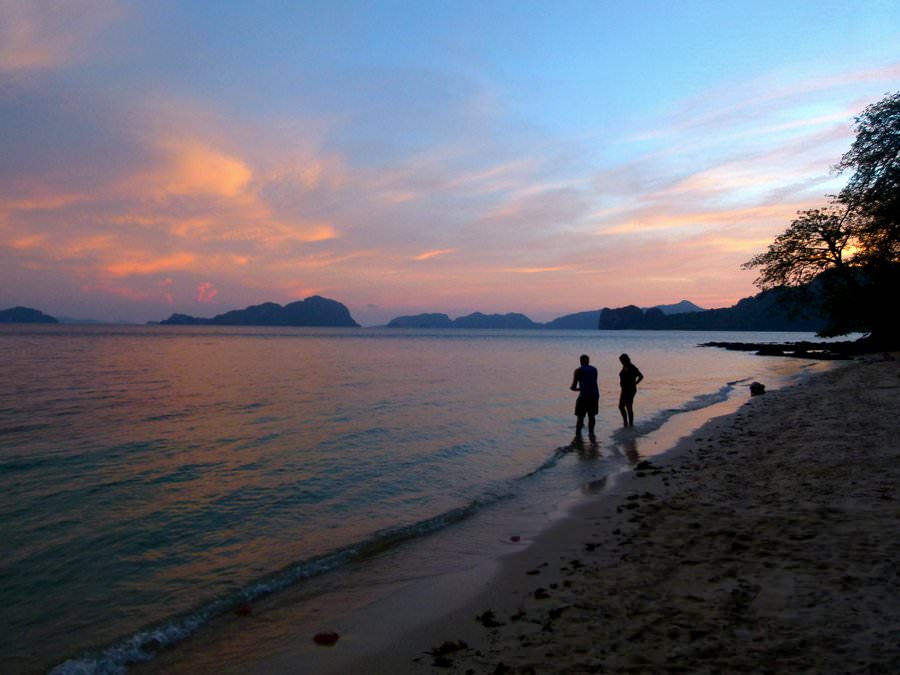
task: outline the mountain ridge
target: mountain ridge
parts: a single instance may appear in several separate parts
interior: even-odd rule
[[[0,310],[0,323],[28,323],[55,324],[60,323],[56,318],[46,314],[39,310],[22,306],[17,306],[4,310]]]
[[[604,310],[598,309],[563,315],[545,323],[535,322],[522,313],[488,314],[477,312],[451,319],[446,313],[427,313],[400,316],[393,319],[386,326],[392,328],[469,328],[496,329],[529,329],[536,328],[593,330],[598,328],[600,316]],[[675,304],[659,305],[649,309],[657,309],[667,315],[706,310],[687,300],[683,300]]]
[[[783,288],[769,290],[740,300],[730,308],[703,309],[688,300],[643,309],[633,305],[611,309],[606,308],[563,315],[545,323],[535,322],[522,313],[490,314],[476,312],[452,319],[445,313],[426,313],[396,317],[385,327],[425,328],[516,329],[649,330],[671,330],[774,331],[789,330],[818,332],[825,326],[825,320],[810,302],[803,311],[789,310],[783,301],[789,291]],[[359,327],[347,307],[338,301],[315,295],[283,306],[273,302],[267,302],[205,318],[177,313],[158,323],[164,325],[219,325]],[[0,323],[61,323],[58,319],[35,309],[20,306],[0,311]]]
[[[331,327],[359,327],[358,323],[353,319],[347,307],[338,301],[315,295],[300,301],[293,302],[283,306],[273,302],[267,302],[256,305],[251,305],[241,310],[231,310],[210,318],[202,318],[189,315],[176,313],[159,323],[163,325],[242,325],[265,326],[308,326]]]

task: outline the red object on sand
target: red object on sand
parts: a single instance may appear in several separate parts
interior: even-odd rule
[[[321,632],[316,634],[313,639],[316,644],[323,646],[332,646],[337,642],[340,636],[336,631],[327,631],[325,632]]]

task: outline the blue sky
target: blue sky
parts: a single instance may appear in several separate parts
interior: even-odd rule
[[[406,312],[523,312],[537,320],[607,306],[662,304],[687,298],[707,307],[726,306],[756,291],[741,264],[785,229],[798,209],[822,205],[846,178],[829,171],[852,141],[852,117],[900,84],[900,4],[893,2],[227,2],[83,0],[69,3],[0,1],[0,306],[29,305],[57,315],[136,321],[160,319],[175,311],[205,316],[263,301],[288,302],[315,293],[341,300],[362,324],[376,324]]]

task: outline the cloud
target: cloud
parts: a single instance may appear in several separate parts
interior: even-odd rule
[[[185,252],[180,252],[160,257],[151,257],[139,253],[125,256],[105,265],[105,270],[116,277],[123,277],[153,274],[175,270],[183,270],[189,268],[196,259],[196,255]]]
[[[507,268],[507,271],[519,274],[541,274],[551,272],[557,272],[562,271],[567,268],[560,266],[556,266],[552,267],[531,267],[511,268]]]
[[[412,257],[412,260],[421,261],[428,260],[440,256],[451,254],[456,252],[456,249],[438,249],[422,252]]]
[[[325,294],[357,307],[376,305],[387,313],[400,302],[435,310],[579,309],[630,302],[737,297],[753,289],[738,265],[788,223],[797,209],[816,205],[836,179],[828,172],[851,137],[849,119],[861,97],[853,82],[876,82],[892,68],[844,74],[811,85],[781,80],[767,90],[761,80],[730,85],[676,105],[644,129],[631,128],[611,139],[581,132],[565,138],[520,118],[522,111],[503,109],[503,90],[485,75],[477,79],[367,64],[352,73],[273,68],[250,84],[237,67],[197,88],[195,77],[209,74],[198,60],[183,79],[137,79],[138,98],[113,75],[104,83],[83,69],[78,76],[31,77],[12,95],[0,97],[0,112],[13,131],[0,137],[0,269],[46,269],[64,287],[146,305],[142,312],[191,310],[196,304],[214,302],[227,307]],[[38,21],[28,39],[27,21],[17,20],[17,45],[3,63],[62,68],[88,55],[78,37],[103,27],[102,20],[73,31],[73,43]],[[393,98],[383,99],[382,75]],[[0,9],[19,8],[0,0]]]
[[[188,139],[163,141],[162,145],[168,157],[168,165],[157,174],[147,178],[147,184],[135,186],[141,193],[153,193],[159,198],[187,195],[210,195],[233,199],[245,192],[253,176],[247,165],[237,157],[230,156],[209,146],[197,139]]]
[[[83,58],[99,32],[122,13],[119,2],[112,0],[87,0],[76,2],[55,2],[51,0],[0,0],[0,71],[14,71],[55,68],[69,66]]]
[[[209,303],[216,304],[215,298],[218,292],[214,285],[210,282],[204,282],[199,284],[197,290],[197,303]]]
[[[701,94],[678,103],[678,107],[668,116],[666,125],[642,131],[631,136],[630,141],[648,141],[689,136],[702,141],[705,136],[718,142],[769,136],[775,132],[815,127],[836,122],[847,123],[852,116],[860,112],[859,101],[853,93],[859,91],[860,83],[883,82],[889,86],[900,77],[900,62],[877,67],[854,69],[837,72],[774,71],[761,74],[750,80],[731,82],[727,85],[707,90]],[[828,109],[827,113],[816,112]]]

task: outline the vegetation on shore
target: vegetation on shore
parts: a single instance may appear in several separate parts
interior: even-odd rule
[[[900,333],[890,308],[896,305],[896,294],[900,287],[900,92],[896,92],[869,106],[855,119],[856,139],[835,167],[836,172],[853,171],[846,187],[823,208],[800,211],[787,229],[762,253],[745,262],[743,268],[760,270],[755,285],[764,290],[785,286],[795,292],[785,296],[796,306],[813,301],[828,322],[818,334],[829,337],[861,332],[869,334],[864,339],[872,349],[891,349],[900,345]]]

